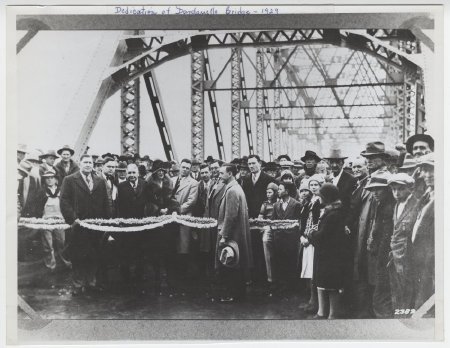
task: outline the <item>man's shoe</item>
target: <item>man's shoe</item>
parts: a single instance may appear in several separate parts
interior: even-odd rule
[[[317,320],[323,320],[328,318],[325,316],[323,316],[316,314],[312,317],[312,319]]]

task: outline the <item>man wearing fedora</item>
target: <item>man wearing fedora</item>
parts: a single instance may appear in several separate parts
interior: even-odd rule
[[[100,290],[96,281],[96,275],[100,259],[100,248],[101,242],[104,232],[88,230],[80,225],[80,220],[95,218],[110,218],[109,202],[107,194],[107,188],[105,180],[93,174],[93,161],[91,155],[82,155],[80,159],[80,167],[79,171],[73,174],[66,176],[62,183],[60,199],[60,204],[61,212],[67,224],[72,225],[72,234],[69,244],[69,249],[73,271],[72,275],[73,287],[73,296],[78,296],[83,294],[87,290]]]
[[[417,158],[432,152],[434,152],[434,139],[430,135],[426,134],[415,134],[407,139],[406,146],[407,153],[411,154],[415,158]]]
[[[58,157],[55,151],[53,150],[48,150],[45,154],[41,155],[40,158],[42,162],[39,169],[40,176],[42,177],[43,174],[49,171],[51,171],[55,173],[57,173],[57,171],[54,165],[55,161]]]
[[[42,163],[41,157],[42,153],[40,150],[35,149],[35,150],[30,151],[25,157],[25,158],[32,166],[32,168],[29,174],[31,176],[37,180],[39,184],[39,186],[41,186],[40,167]]]
[[[237,165],[239,171],[238,176],[236,179],[241,186],[242,186],[245,178],[249,176],[250,172],[250,170],[246,159],[241,159]]]
[[[354,192],[352,198],[352,204],[348,218],[347,226],[353,226],[353,230],[351,236],[353,247],[353,284],[352,295],[354,299],[355,311],[355,315],[360,318],[367,318],[372,316],[372,296],[373,288],[369,283],[367,273],[367,247],[366,243],[376,209],[377,203],[370,190],[362,189]],[[369,175],[366,179],[369,183],[372,176],[382,174],[387,174],[387,160],[388,156],[385,151],[384,142],[373,142],[367,143],[365,150],[359,154],[366,159]]]
[[[299,174],[297,178],[296,179],[296,187],[300,187],[301,184],[303,179],[309,179],[312,175],[316,174],[317,168],[318,163],[322,160],[315,152],[310,150],[306,150],[305,154],[302,158],[301,156],[301,161],[304,163],[303,170],[299,172]]]
[[[343,205],[343,209],[346,214],[350,208],[350,205],[352,193],[356,187],[357,179],[347,172],[343,170],[344,162],[347,157],[343,156],[340,149],[331,149],[329,155],[323,158],[328,161],[332,174],[331,183],[337,187],[339,191],[340,199]]]
[[[252,255],[249,220],[246,197],[240,185],[236,182],[235,177],[237,173],[237,169],[235,165],[231,164],[223,164],[220,169],[220,176],[221,180],[225,186],[224,192],[220,200],[218,220],[218,234],[216,252],[216,269],[218,273],[218,280],[224,285],[224,292],[219,300],[221,302],[233,302],[238,300],[242,300],[245,296],[245,285],[247,280],[249,280],[250,268],[252,265]],[[233,250],[223,252],[228,246]]]
[[[74,154],[74,150],[67,145],[66,145],[57,151],[57,155],[61,156],[61,161],[55,166],[57,173],[58,177],[58,181],[62,184],[63,179],[67,176],[75,173],[79,171],[79,167],[72,158]]]
[[[18,144],[17,153],[17,163],[19,164],[25,157],[28,152],[27,150],[27,146],[24,144]]]

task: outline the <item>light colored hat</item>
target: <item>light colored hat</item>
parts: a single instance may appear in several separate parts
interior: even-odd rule
[[[29,175],[33,167],[31,163],[26,160],[22,160],[19,164],[18,166],[18,170],[25,174],[25,175]]]
[[[44,159],[48,157],[53,157],[57,158],[58,156],[54,150],[48,150],[47,152],[41,155],[40,156],[41,159]]]
[[[380,187],[387,187],[388,185],[388,180],[390,179],[391,175],[389,172],[385,171],[380,171],[382,172],[376,172],[371,175],[370,179],[367,184],[364,188],[367,189],[375,188]]]
[[[411,154],[407,153],[405,156],[403,163],[404,164],[400,167],[398,168],[403,169],[408,169],[415,168],[419,161],[418,159],[413,157]]]
[[[17,152],[26,153],[28,153],[27,149],[27,145],[23,144],[18,144]]]
[[[235,268],[239,265],[239,248],[237,243],[233,240],[229,240],[223,248],[220,253],[219,261],[226,267]]]
[[[43,174],[40,176],[43,178],[55,177],[56,176],[56,172],[52,170],[49,170],[47,171]]]
[[[392,174],[388,181],[388,185],[395,183],[402,185],[410,185],[414,184],[415,180],[412,177],[405,173]]]
[[[294,163],[291,161],[285,160],[281,160],[283,161],[280,161],[279,165],[282,167],[290,167],[294,166]]]
[[[419,157],[418,161],[419,161],[416,166],[416,167],[420,167],[424,165],[435,166],[435,164],[434,153],[432,152],[430,153],[429,153],[420,157]]]
[[[303,168],[304,163],[299,160],[294,160],[294,167],[299,168]]]
[[[36,162],[42,163],[41,162],[40,156],[43,154],[38,150],[33,150],[27,154],[25,159],[29,161]]]
[[[302,190],[307,190],[311,192],[310,188],[309,187],[309,179],[304,179],[304,181],[303,179],[299,188],[299,192],[304,191]]]
[[[308,187],[311,182],[311,181],[315,181],[322,185],[324,184],[325,180],[324,176],[320,174],[313,174],[308,180]]]
[[[275,192],[277,192],[278,188],[277,184],[273,182],[272,182],[268,184],[267,189],[271,189]]]

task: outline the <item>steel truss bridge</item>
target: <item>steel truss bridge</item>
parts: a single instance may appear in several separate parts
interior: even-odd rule
[[[182,38],[142,30],[124,31],[114,50],[110,73],[99,81],[91,103],[83,115],[83,124],[75,145],[75,151],[79,155],[86,152],[91,135],[107,99],[119,91],[121,98],[121,147],[123,153],[138,153],[140,142],[140,97],[149,98],[167,159],[177,159],[165,108],[154,69],[169,61],[185,56],[191,56],[191,158],[204,159],[205,153],[205,104],[209,105],[219,159],[228,160],[225,149],[230,150],[232,158],[255,153],[270,161],[279,154],[304,150],[310,144],[320,144],[326,147],[345,138],[349,144],[374,140],[374,136],[391,143],[402,143],[412,134],[426,132],[423,70],[413,62],[414,55],[420,54],[423,44],[432,45],[420,36],[420,27],[411,29],[373,29],[355,30],[333,29],[234,30],[186,31]],[[18,28],[29,32],[16,44],[18,54],[39,30],[53,30],[44,23],[27,19],[18,23]],[[210,52],[214,49],[222,49],[227,60],[214,77]],[[217,104],[217,94],[222,91],[230,93],[231,115],[223,115]],[[221,126],[223,122],[231,122],[231,143],[224,144]],[[228,87],[218,87],[218,82],[224,79],[225,71],[231,83]],[[256,77],[256,83],[250,83],[248,68],[249,64],[252,68],[251,74]],[[256,129],[252,129],[253,110],[256,110]]]

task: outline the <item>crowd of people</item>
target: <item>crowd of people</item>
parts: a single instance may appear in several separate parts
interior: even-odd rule
[[[434,293],[434,140],[427,134],[416,134],[395,150],[389,150],[379,141],[368,143],[358,157],[350,160],[336,147],[322,157],[309,149],[299,160],[292,160],[289,155],[282,155],[272,162],[265,162],[254,154],[225,163],[209,156],[203,161],[184,159],[179,162],[151,160],[149,156],[104,154],[100,156],[83,154],[77,163],[73,158],[74,150],[69,146],[45,152],[37,150],[29,151],[21,144],[18,149],[18,217],[61,218],[72,228],[40,231],[45,266],[52,272],[58,269],[71,269],[74,296],[82,296],[87,292],[108,291],[107,266],[102,257],[102,250],[111,239],[117,244],[120,273],[124,282],[138,281],[144,278],[147,267],[152,266],[155,277],[155,289],[159,292],[164,277],[170,291],[177,291],[192,274],[192,266],[217,289],[213,296],[220,303],[243,301],[251,284],[263,284],[265,295],[275,297],[287,289],[307,288],[309,301],[299,307],[316,318],[384,318],[411,314],[423,305]],[[173,213],[217,220],[217,227],[207,229],[170,224],[147,231],[128,233],[111,233],[86,229],[79,224],[81,220],[95,218],[131,218],[140,219],[151,216],[169,215]],[[20,237],[27,234],[27,228],[21,227],[19,231],[19,258],[28,251],[21,249]],[[289,220],[299,222],[289,227],[282,227],[277,220]],[[249,227],[252,219],[259,221],[260,225]]]

